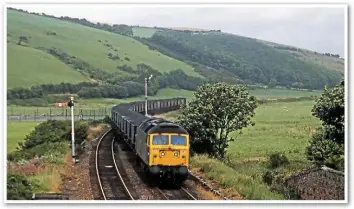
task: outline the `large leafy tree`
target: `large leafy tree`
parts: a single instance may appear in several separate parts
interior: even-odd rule
[[[344,143],[344,113],[345,109],[344,96],[344,80],[343,80],[332,89],[324,88],[324,92],[320,98],[314,106],[312,110],[314,116],[318,117],[323,123],[325,138],[331,139],[337,143],[342,144]]]
[[[223,83],[217,83],[213,84],[205,84],[199,87],[194,95],[195,95],[195,99],[186,106],[181,109],[182,113],[177,120],[177,122],[184,126],[191,135],[191,146],[193,151],[199,153],[206,153],[222,160],[225,156],[226,150],[228,146],[228,143],[235,139],[229,136],[231,132],[238,131],[241,133],[241,129],[251,124],[254,125],[254,122],[250,120],[255,114],[255,110],[257,106],[256,99],[252,96],[250,96],[246,88],[242,86],[236,86]]]
[[[345,121],[344,84],[344,80],[343,80],[332,89],[325,88],[324,92],[320,98],[314,106],[312,110],[314,116],[318,117],[322,122],[322,126],[316,134],[312,138],[310,141],[310,144],[307,148],[306,152],[308,159],[312,161],[318,165],[325,165],[336,169],[343,170],[344,168],[344,145]]]

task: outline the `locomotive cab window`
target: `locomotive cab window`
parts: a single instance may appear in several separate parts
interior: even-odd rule
[[[171,138],[171,144],[174,145],[182,145],[186,146],[187,144],[186,137],[184,136],[172,135]]]
[[[153,135],[153,140],[152,144],[155,145],[168,145],[169,143],[168,136],[164,135],[155,135],[154,137]]]

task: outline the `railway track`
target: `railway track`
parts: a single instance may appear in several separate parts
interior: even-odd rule
[[[114,139],[111,133],[112,133],[110,128],[99,140],[96,150],[95,159],[96,173],[99,186],[102,195],[101,195],[104,200],[134,200],[134,199],[125,183],[124,178],[125,176],[120,171],[117,166],[114,153]]]
[[[194,196],[186,189],[182,187],[180,189],[176,190],[168,190],[157,188],[157,189],[164,198],[166,200],[199,200]]]

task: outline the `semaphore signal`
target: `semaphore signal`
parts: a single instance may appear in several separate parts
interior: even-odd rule
[[[68,108],[69,106],[71,110],[72,128],[72,161],[74,165],[76,163],[75,148],[75,141],[74,124],[74,97],[70,97],[70,100],[67,104]]]

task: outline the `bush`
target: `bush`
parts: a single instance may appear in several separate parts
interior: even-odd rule
[[[262,178],[264,183],[268,184],[266,185],[271,185],[273,181],[274,177],[271,171],[266,171],[266,173],[264,174]]]
[[[306,148],[306,153],[308,160],[310,160],[314,162],[314,164],[318,166],[325,165],[331,168],[339,170],[344,170],[344,146],[339,144],[332,140],[326,139],[324,136],[323,132],[319,131],[321,132],[315,134],[310,141],[310,145]]]
[[[270,168],[274,168],[273,169],[285,164],[289,164],[289,162],[287,158],[284,154],[277,152],[276,153],[270,154],[269,159],[269,164]]]
[[[8,154],[8,160],[13,161],[18,161],[22,159],[30,159],[36,156],[40,157],[44,156],[47,161],[54,162],[62,162],[57,158],[63,157],[69,150],[69,146],[71,139],[71,121],[58,121],[50,120],[40,124],[28,135],[26,137],[23,143],[19,143],[19,147],[17,151]],[[89,124],[77,121],[75,124],[75,143],[78,145],[87,138],[88,125]]]
[[[75,144],[80,144],[87,138],[88,124],[86,123],[76,123],[75,126]],[[69,139],[71,139],[71,130],[69,133]]]
[[[69,143],[67,142],[53,142],[51,143],[45,143],[31,148],[19,150],[11,153],[9,153],[7,157],[9,161],[13,161],[17,162],[23,160],[28,160],[33,158],[37,156],[38,157],[43,158],[44,161],[49,162],[54,162],[48,154],[54,154],[51,156],[56,156],[61,155],[62,159],[64,156],[69,150]],[[61,160],[57,160],[58,163]]]
[[[35,185],[31,184],[24,176],[20,175],[12,174],[8,174],[7,177],[7,200],[30,200],[32,196],[32,192],[33,188],[38,185]]]
[[[52,143],[64,141],[67,139],[65,137],[70,130],[70,121],[60,121],[50,120],[45,122],[44,122],[35,127],[35,131],[34,129],[29,135],[27,135],[23,143],[19,143],[20,150],[21,149],[29,149],[47,143]]]

